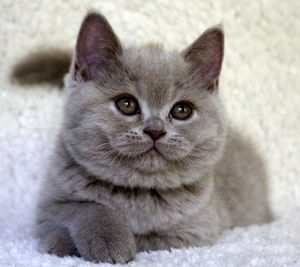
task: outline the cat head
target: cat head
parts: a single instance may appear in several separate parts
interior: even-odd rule
[[[218,159],[222,150],[226,128],[223,107],[218,95],[218,80],[222,65],[224,36],[221,27],[210,28],[182,52],[166,51],[160,45],[148,45],[140,47],[125,47],[121,43],[106,19],[102,15],[92,12],[85,17],[80,29],[72,65],[66,79],[67,94],[63,135],[66,144],[75,159],[93,174],[118,185],[167,188],[190,182],[207,174],[212,168]],[[115,174],[109,175],[108,170]]]

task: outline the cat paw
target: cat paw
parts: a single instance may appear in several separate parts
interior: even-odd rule
[[[90,228],[87,232],[86,229],[80,231],[76,234],[74,238],[79,254],[85,259],[89,261],[95,262],[110,263],[112,264],[117,263],[124,264],[130,261],[134,258],[136,251],[136,247],[135,240],[132,234],[128,231],[114,231],[108,232],[97,229],[93,232]]]
[[[78,253],[74,243],[67,230],[58,228],[58,229],[52,231],[44,236],[40,241],[40,245],[42,252],[57,255],[57,256],[62,257],[70,255],[78,255]]]

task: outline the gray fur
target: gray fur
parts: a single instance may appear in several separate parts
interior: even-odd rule
[[[67,255],[79,255],[88,260],[97,262],[124,263],[133,259],[136,251],[167,249],[212,244],[226,228],[266,222],[271,218],[267,203],[266,175],[261,160],[252,145],[242,139],[240,135],[227,128],[225,112],[218,94],[217,81],[220,69],[219,65],[215,67],[216,71],[212,73],[202,68],[203,62],[198,62],[199,68],[195,73],[195,63],[203,57],[196,55],[200,47],[202,54],[205,47],[199,46],[197,42],[182,53],[165,51],[162,47],[152,46],[122,48],[121,55],[119,44],[117,57],[109,67],[109,71],[94,69],[91,77],[88,73],[82,76],[82,69],[77,73],[75,66],[78,59],[75,53],[70,71],[65,78],[66,94],[64,113],[64,121],[46,183],[43,187],[39,204],[37,231],[43,250],[60,256]],[[141,105],[141,115],[125,116],[118,112],[112,99],[123,93],[134,95]],[[168,116],[171,107],[179,100],[191,101],[195,108],[192,117],[185,121],[176,121]],[[157,141],[158,154],[148,150],[152,145],[152,140],[143,133],[143,128],[158,125],[166,130],[166,135]],[[214,28],[210,32],[223,36],[222,30]],[[205,42],[202,35],[199,40]],[[223,43],[216,42],[222,47]]]

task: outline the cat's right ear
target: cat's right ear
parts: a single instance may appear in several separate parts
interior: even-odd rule
[[[77,39],[73,72],[74,79],[78,81],[87,81],[95,79],[102,72],[106,72],[113,68],[113,65],[117,63],[118,59],[118,55],[122,54],[122,48],[120,42],[106,18],[101,14],[94,12],[89,12],[83,20]]]

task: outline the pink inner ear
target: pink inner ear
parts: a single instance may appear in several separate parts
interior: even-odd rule
[[[95,78],[98,72],[104,69],[108,66],[110,61],[118,54],[122,53],[122,49],[118,39],[105,17],[97,13],[89,13],[85,18],[82,23],[79,34],[77,39],[76,52],[76,56],[75,75],[77,78],[78,74],[85,77],[80,77],[84,80],[89,80]],[[85,75],[81,75],[81,72],[86,74]]]
[[[224,45],[224,37],[223,32],[220,28],[212,28],[203,33],[189,48],[185,51],[184,56],[187,61],[191,63],[192,67],[192,72],[198,74],[203,82],[207,85],[212,83],[219,77],[222,65]]]

